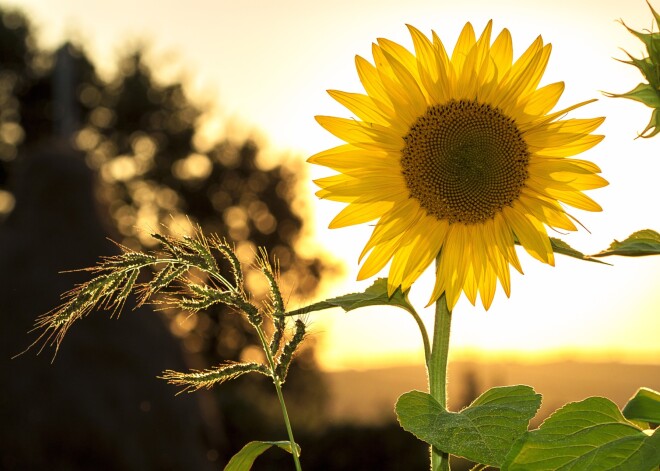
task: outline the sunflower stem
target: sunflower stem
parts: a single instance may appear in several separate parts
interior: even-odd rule
[[[436,302],[433,338],[430,361],[428,365],[429,391],[432,397],[445,408],[447,407],[447,375],[448,355],[451,320],[451,312],[448,307],[444,292]],[[434,447],[431,447],[431,471],[447,471],[450,469],[449,464],[449,455],[440,451]]]

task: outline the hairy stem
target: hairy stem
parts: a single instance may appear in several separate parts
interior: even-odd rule
[[[284,421],[291,447],[295,468],[298,471],[302,470],[298,454],[298,449],[294,438],[292,429],[287,410],[282,392],[281,381],[276,372],[276,366],[267,341],[266,340],[263,330],[260,326],[255,326],[268,361],[271,371],[273,380],[282,411]]]
[[[431,348],[427,331],[425,326],[421,318],[417,312],[413,309],[406,309],[413,317],[417,324],[421,334],[422,338],[425,356],[425,363],[428,371],[430,363],[431,357]]]
[[[437,400],[443,407],[447,408],[447,371],[449,343],[451,320],[451,311],[449,311],[444,292],[436,303],[435,318],[431,356],[428,366],[429,391],[433,398]],[[449,471],[449,455],[431,447],[431,471]]]

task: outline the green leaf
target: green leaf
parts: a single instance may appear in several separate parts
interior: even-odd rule
[[[655,10],[649,2],[648,0],[647,1],[647,3],[649,7],[651,10],[656,22],[657,26],[659,26],[660,28],[660,14],[657,12]]]
[[[287,315],[298,315],[307,313],[336,307],[340,307],[347,312],[362,307],[378,305],[387,305],[400,307],[410,312],[415,312],[414,309],[407,300],[406,296],[399,288],[390,296],[388,296],[387,281],[387,277],[378,279],[362,293],[353,293],[329,299],[292,311],[287,312]]]
[[[623,94],[608,94],[609,97],[625,98],[637,101],[653,108],[660,107],[660,94],[650,84],[644,83],[640,83],[632,90]],[[645,68],[640,60],[635,60],[634,64],[644,72],[645,72]]]
[[[499,467],[513,444],[526,433],[529,421],[536,413],[541,403],[541,395],[536,393],[530,386],[519,385],[492,388],[481,395],[468,407],[457,413],[447,411],[430,394],[414,391],[403,394],[398,400],[395,408],[399,422],[404,429],[443,452],[462,456],[473,461]]]
[[[648,52],[651,53],[653,50],[655,45],[660,39],[660,33],[644,33],[636,31],[628,27],[624,24],[627,30],[639,39],[639,40],[643,42],[646,47]],[[655,10],[653,13],[655,14]]]
[[[624,416],[630,420],[638,420],[651,423],[660,424],[660,392],[655,391],[648,388],[640,388],[637,392],[628,402],[622,411]]]
[[[660,133],[660,114],[656,108],[652,113],[650,121],[646,128],[640,133],[640,137],[649,138],[654,136]]]
[[[565,242],[561,240],[556,238],[550,237],[550,240],[553,251],[560,254],[587,261],[605,264],[609,265],[609,264],[600,260],[595,259],[578,251],[570,246]]]
[[[291,453],[291,446],[289,441],[252,441],[245,445],[239,452],[234,455],[224,469],[224,471],[249,471],[251,468],[256,458],[272,446],[276,446],[290,453]],[[300,449],[298,445],[295,446],[298,448],[298,453],[300,453]]]
[[[642,256],[660,254],[660,234],[654,230],[648,229],[635,232],[622,242],[616,240],[611,243],[609,248],[591,256],[595,257],[601,257],[614,255],[627,256]]]
[[[582,401],[568,404],[555,412],[536,430],[527,433],[524,438],[518,441],[507,457],[501,471],[569,471],[607,470],[630,471],[650,471],[660,465],[660,434],[648,435],[626,420],[613,402],[603,397],[591,397]]]

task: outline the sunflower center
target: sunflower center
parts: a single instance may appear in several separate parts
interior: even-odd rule
[[[490,105],[468,100],[452,100],[444,104],[432,106],[415,122],[406,136],[401,161],[402,171],[411,197],[416,198],[429,215],[433,215],[440,219],[467,224],[480,223],[492,218],[504,207],[510,204],[518,198],[528,176],[527,169],[529,158],[528,148],[514,120]]]

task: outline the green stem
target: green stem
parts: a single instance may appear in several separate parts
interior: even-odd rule
[[[282,392],[282,384],[276,373],[276,366],[267,341],[263,332],[260,326],[255,326],[271,369],[272,376],[275,387],[282,411],[284,421],[291,447],[291,452],[293,456],[296,471],[300,471],[302,470],[299,458],[298,448],[294,439],[292,429],[284,399]]]
[[[301,471],[301,465],[299,460],[299,456],[298,448],[293,436],[293,433],[283,396],[282,392],[281,383],[278,377],[274,381],[276,390],[281,407],[284,421],[287,432],[291,446],[291,452],[293,456],[295,467],[297,471]]]
[[[432,397],[438,401],[443,407],[447,408],[447,368],[449,343],[451,320],[451,312],[448,308],[444,292],[436,303],[432,350],[431,351],[431,358],[428,365],[429,391]],[[431,471],[449,471],[449,455],[438,450],[434,447],[431,447]]]
[[[403,308],[412,315],[416,322],[420,331],[422,338],[425,356],[425,362],[428,372],[430,361],[431,349],[427,331],[423,322],[421,318],[417,312],[412,308]]]

